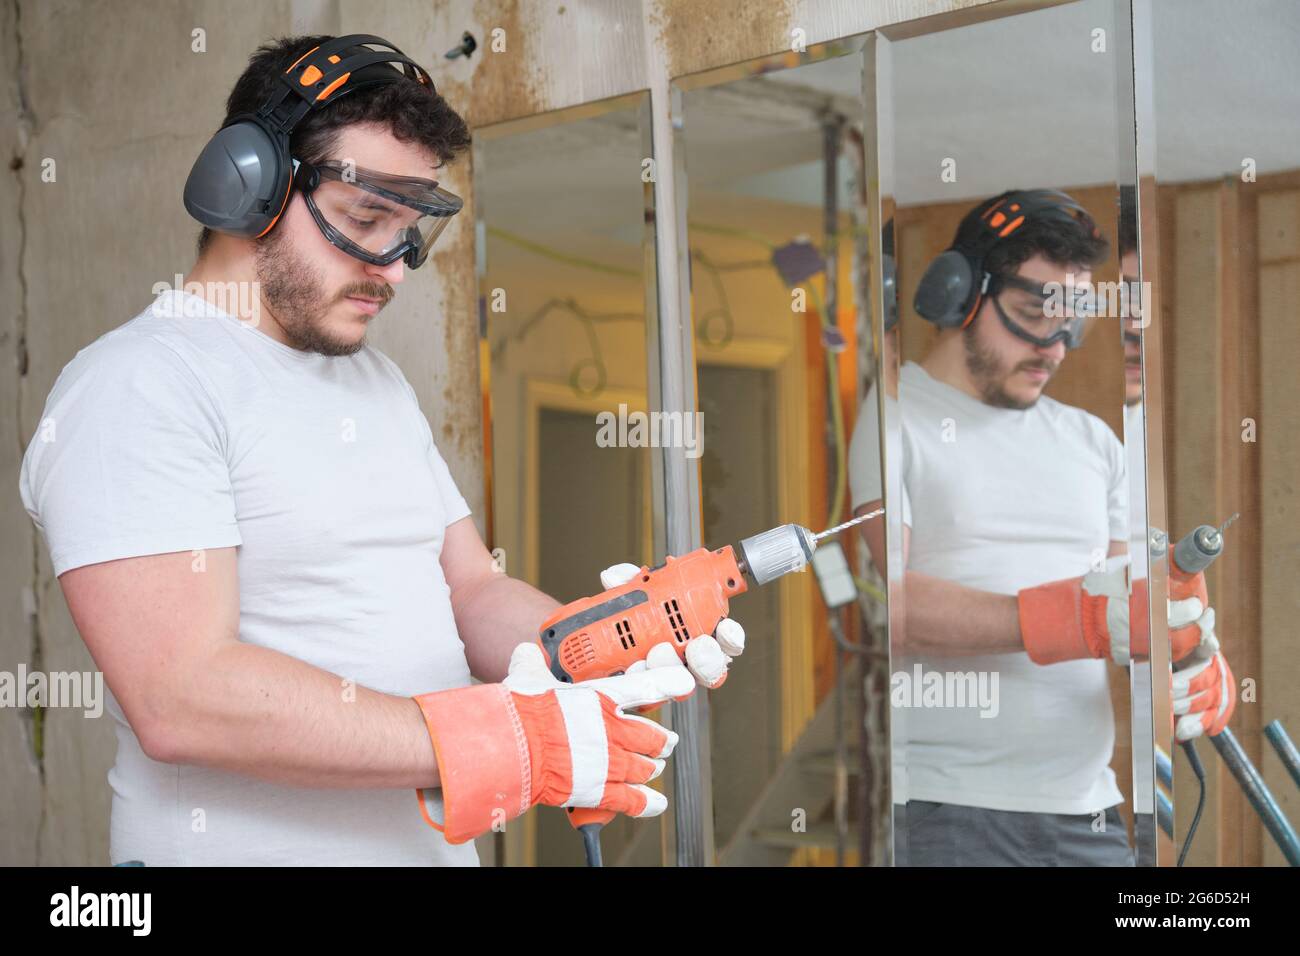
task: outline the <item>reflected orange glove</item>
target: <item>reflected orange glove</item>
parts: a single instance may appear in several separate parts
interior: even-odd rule
[[[1147,578],[1129,579],[1130,569],[1126,555],[1109,558],[1106,570],[1021,590],[1018,596],[1022,638],[1031,659],[1040,664],[1088,658],[1107,658],[1124,667],[1131,659],[1148,659],[1150,648]],[[1185,660],[1201,642],[1202,634],[1194,622],[1208,605],[1204,575],[1199,573],[1187,579],[1170,579],[1168,617],[1172,662]],[[1190,616],[1176,610],[1180,607],[1192,610]]]
[[[540,646],[528,642],[514,649],[505,681],[416,696],[437,757],[442,787],[417,791],[423,817],[453,844],[464,843],[525,812],[536,804],[603,808],[636,817],[656,816],[666,808],[667,797],[643,784],[659,776],[679,737],[649,719],[623,713],[625,708],[644,707],[691,694],[696,681],[669,645],[660,645],[646,658],[646,667],[618,676],[569,685],[552,676]]]
[[[1039,664],[1094,658],[1108,658],[1117,664],[1127,665],[1132,658],[1146,658],[1149,654],[1148,582],[1144,577],[1130,581],[1130,567],[1126,556],[1108,559],[1106,570],[1023,589],[1018,593],[1018,609],[1022,640],[1031,660]]]
[[[1186,659],[1202,642],[1202,632],[1196,623],[1203,612],[1209,608],[1207,587],[1203,571],[1189,577],[1185,577],[1180,573],[1171,574],[1168,581],[1169,600],[1168,623],[1172,654],[1171,659],[1176,662]],[[1200,604],[1191,605],[1192,598]]]
[[[1190,740],[1202,735],[1215,736],[1224,729],[1234,713],[1237,697],[1235,679],[1219,648],[1217,637],[1214,632],[1215,612],[1209,607],[1188,625],[1202,635],[1202,639],[1185,662],[1186,666],[1172,674],[1172,696],[1173,712],[1177,721],[1175,732],[1178,741]],[[1171,628],[1176,620],[1186,621],[1186,614],[1179,615],[1171,611]],[[1195,602],[1187,600],[1186,604],[1195,608]]]

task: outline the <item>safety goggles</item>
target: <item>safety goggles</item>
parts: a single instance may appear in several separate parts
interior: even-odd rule
[[[383,267],[403,257],[407,266],[414,270],[424,263],[431,246],[463,204],[461,199],[427,179],[389,175],[334,161],[311,164],[296,160],[295,182],[320,230],[333,245],[360,260]]]
[[[1068,349],[1076,349],[1081,345],[1088,325],[1096,313],[1095,299],[1085,287],[1066,286],[1053,292],[1040,283],[1012,275],[990,275],[986,291],[1003,325],[1014,335],[1043,349],[1064,340]]]

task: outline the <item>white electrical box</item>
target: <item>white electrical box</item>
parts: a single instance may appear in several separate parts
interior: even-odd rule
[[[824,601],[829,608],[837,608],[855,601],[857,597],[857,588],[842,547],[838,542],[832,541],[820,545],[813,553],[812,564]]]

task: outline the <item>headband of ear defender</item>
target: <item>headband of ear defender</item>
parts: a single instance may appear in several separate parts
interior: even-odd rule
[[[965,328],[977,313],[990,278],[984,267],[985,258],[995,246],[1030,221],[1084,222],[1091,225],[1094,235],[1098,233],[1088,213],[1070,196],[1055,189],[1010,190],[983,203],[964,218],[951,246],[929,264],[918,285],[913,305],[917,313],[940,328]]]
[[[410,79],[436,92],[428,72],[407,57],[393,44],[377,36],[356,34],[331,39],[307,52],[279,76],[275,90],[256,112],[235,115],[207,143],[191,169],[183,194],[185,208],[196,221],[216,231],[243,238],[259,238],[271,230],[287,204],[294,179],[290,142],[292,131],[308,114],[358,90]]]

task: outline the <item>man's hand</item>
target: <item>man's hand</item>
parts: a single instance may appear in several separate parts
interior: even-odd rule
[[[420,806],[426,822],[443,831],[449,843],[463,843],[539,805],[600,808],[638,817],[656,816],[666,808],[667,797],[643,784],[659,776],[679,737],[648,719],[623,712],[628,709],[652,706],[691,694],[695,681],[669,645],[655,646],[642,667],[619,676],[571,684],[554,678],[538,645],[525,642],[514,649],[505,681],[427,694],[414,698],[421,708],[438,762],[441,785],[441,807],[434,792],[420,791]]]
[[[1235,678],[1222,654],[1214,631],[1215,615],[1213,608],[1200,609],[1200,603],[1195,597],[1187,600],[1171,602],[1170,615],[1170,628],[1177,622],[1199,631],[1202,636],[1198,645],[1172,676],[1172,696],[1176,738],[1180,741],[1190,740],[1202,735],[1214,736],[1223,731],[1235,710],[1236,698]]]
[[[700,685],[710,689],[717,689],[725,682],[729,666],[733,659],[743,653],[745,645],[745,634],[741,625],[733,619],[725,618],[719,622],[712,635],[698,635],[687,642],[685,651],[687,667]],[[620,563],[605,569],[600,576],[602,587],[608,590],[625,584],[639,573],[641,567],[628,563]]]

